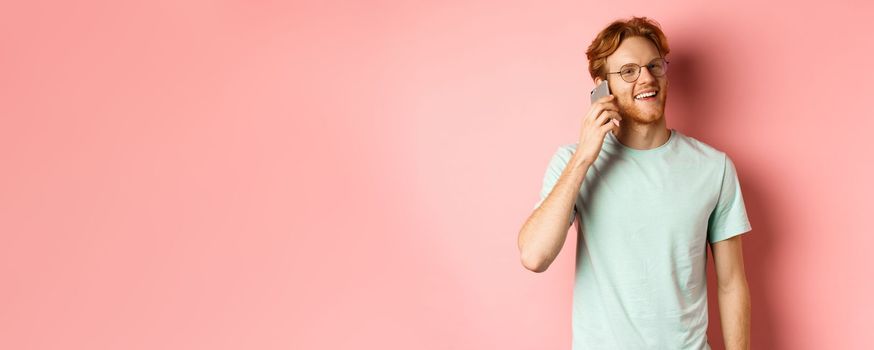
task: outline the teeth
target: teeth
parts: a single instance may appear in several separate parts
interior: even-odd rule
[[[638,99],[653,96],[657,93],[655,92],[649,92],[647,93],[642,93],[636,96],[635,95],[635,99]]]

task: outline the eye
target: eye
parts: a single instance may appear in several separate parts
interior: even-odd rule
[[[628,75],[633,74],[635,73],[637,68],[629,66],[625,67],[622,67],[619,72],[623,75]]]
[[[647,65],[648,70],[651,72],[656,75],[661,75],[664,71],[664,64],[661,62],[654,62]]]

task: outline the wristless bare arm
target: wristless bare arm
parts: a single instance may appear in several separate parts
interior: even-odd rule
[[[581,186],[591,162],[575,155],[564,169],[550,193],[539,207],[534,210],[522,227],[519,233],[518,242],[522,263],[525,268],[538,273],[546,270],[556,258],[564,243],[568,233],[573,208]]]

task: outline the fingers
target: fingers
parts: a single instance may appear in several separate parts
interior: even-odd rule
[[[605,106],[599,111],[595,122],[599,127],[599,131],[603,135],[611,131],[614,127],[618,127],[622,118],[616,107],[614,97],[611,95],[603,98],[598,102]]]
[[[618,109],[615,103],[613,95],[608,95],[596,101],[592,106],[587,117],[595,121],[598,125],[602,125],[606,121],[601,117],[607,116],[611,116],[614,118],[621,120],[621,118],[618,113]]]
[[[611,120],[611,122],[609,122],[601,126],[600,125],[599,131],[603,134],[605,134],[611,131],[615,128],[619,126],[619,121],[615,120]]]
[[[610,124],[617,123],[622,120],[622,118],[619,113],[613,110],[603,110],[595,121],[595,125],[602,126],[606,124]]]
[[[590,115],[586,117],[591,120],[597,125],[602,125],[606,120],[605,118],[613,114],[617,113],[616,108],[608,105],[599,104],[594,106],[590,112]]]
[[[622,119],[618,112],[611,110],[604,110],[604,111],[600,113],[600,114],[596,120],[596,125],[603,125],[611,121],[610,118],[621,121]]]

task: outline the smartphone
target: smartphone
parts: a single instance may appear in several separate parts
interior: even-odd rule
[[[591,103],[593,103],[602,97],[610,95],[610,91],[607,80],[602,80],[601,83],[592,90],[590,99]]]

